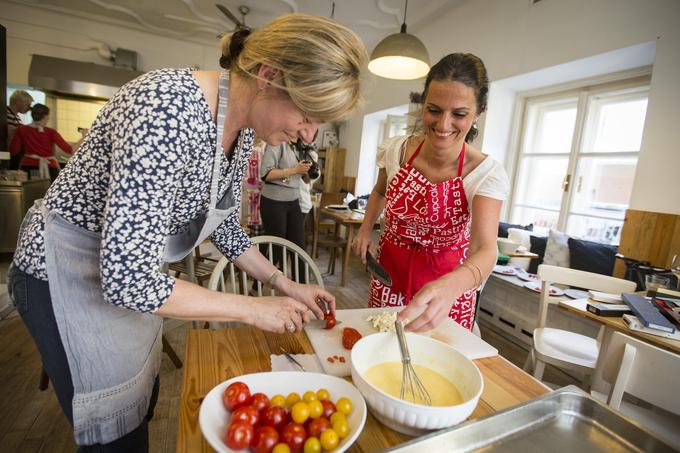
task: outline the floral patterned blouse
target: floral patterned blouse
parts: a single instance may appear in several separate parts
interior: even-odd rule
[[[45,206],[76,226],[101,235],[101,282],[105,299],[111,304],[143,312],[155,312],[167,299],[174,288],[174,279],[160,271],[166,236],[180,232],[209,205],[211,173],[215,148],[216,130],[207,102],[189,69],[162,69],[147,73],[123,86],[101,110],[81,147],[49,189],[44,200]],[[38,213],[27,222],[19,239],[13,262],[19,269],[41,280],[48,280],[45,263],[43,234],[44,218]],[[239,159],[222,159],[218,199],[227,191],[226,181],[232,181],[235,200],[240,203],[242,181],[252,147],[253,129],[242,129],[236,143],[242,152],[232,152]],[[228,259],[233,260],[252,245],[239,223],[238,208],[209,238]]]

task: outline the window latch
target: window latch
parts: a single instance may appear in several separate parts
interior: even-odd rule
[[[568,192],[569,191],[571,176],[570,174],[566,174],[564,178],[562,184],[563,190],[564,192]]]

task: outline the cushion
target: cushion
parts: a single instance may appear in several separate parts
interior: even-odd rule
[[[569,268],[570,266],[569,245],[568,241],[569,237],[564,233],[557,230],[550,229],[543,260],[543,264]]]
[[[538,258],[531,259],[528,269],[528,272],[531,273],[536,274],[538,269],[539,263],[540,265],[543,261],[548,237],[542,237],[530,235],[530,242],[531,244],[530,248],[530,252],[538,254]]]
[[[611,276],[613,272],[617,250],[616,246],[589,241],[570,238],[568,239],[571,268],[604,275]]]
[[[507,238],[508,236],[508,228],[516,228],[531,231],[533,231],[533,224],[525,225],[515,224],[511,224],[503,222],[499,222],[498,233],[498,237],[502,237]]]

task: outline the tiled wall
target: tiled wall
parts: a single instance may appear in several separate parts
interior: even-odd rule
[[[64,138],[67,142],[75,142],[79,140],[82,135],[77,131],[77,127],[90,128],[96,116],[105,103],[104,101],[86,101],[56,98],[56,129]]]

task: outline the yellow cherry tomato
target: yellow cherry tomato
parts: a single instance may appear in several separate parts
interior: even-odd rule
[[[317,399],[320,401],[322,401],[330,399],[330,392],[326,389],[322,389],[324,388],[320,389],[316,392]]]
[[[291,410],[291,415],[293,420],[297,423],[302,424],[309,418],[310,414],[310,409],[307,403],[301,401],[294,404]]]
[[[347,398],[345,397],[341,397],[336,403],[336,410],[348,416],[352,409],[352,405],[351,401]]]
[[[290,409],[291,408],[298,402],[302,399],[301,398],[299,394],[295,392],[290,392],[286,398],[286,407]]]
[[[329,428],[322,432],[320,436],[320,442],[322,447],[324,451],[329,451],[334,449],[338,446],[339,442],[339,437],[337,433],[331,428]]]
[[[340,420],[345,421],[346,421],[346,417],[343,413],[336,411],[331,415],[330,420],[331,424],[333,424]]]
[[[321,443],[319,439],[315,437],[310,437],[305,441],[304,445],[303,450],[304,453],[320,453],[322,449]]]
[[[302,399],[307,403],[318,399],[317,398],[316,393],[312,391],[306,391],[303,395]]]
[[[342,419],[338,420],[334,423],[332,423],[332,429],[336,432],[340,439],[344,439],[349,433],[349,425],[347,421]]]
[[[272,453],[291,453],[290,447],[287,444],[283,443],[277,443],[272,450]]]
[[[313,419],[319,418],[323,413],[323,405],[320,401],[316,400],[315,400],[308,403],[309,411],[309,417]]]
[[[271,407],[278,406],[286,408],[285,407],[286,399],[283,395],[277,394],[270,399],[270,405]]]

